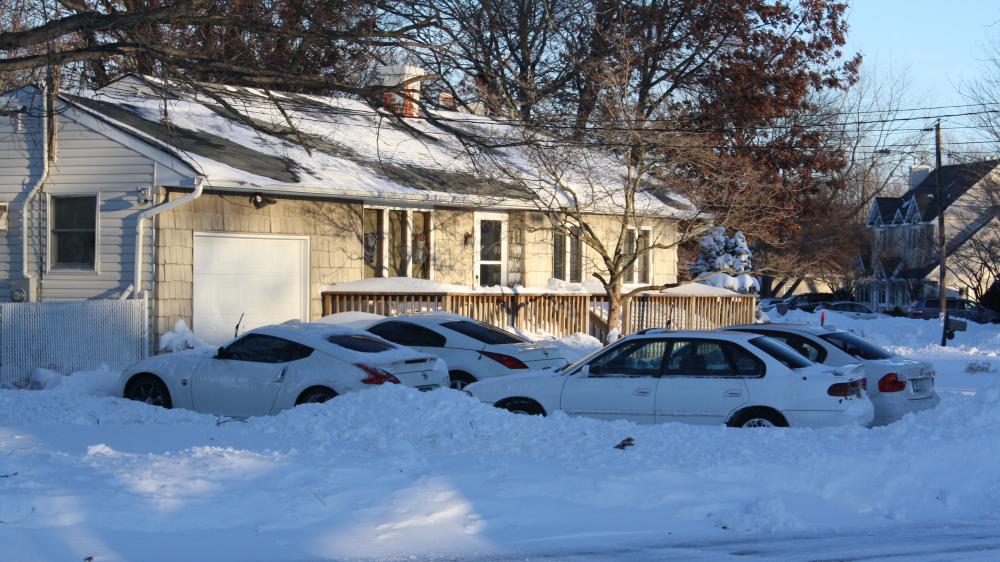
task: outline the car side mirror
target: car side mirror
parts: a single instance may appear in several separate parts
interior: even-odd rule
[[[229,354],[225,351],[225,347],[220,346],[217,351],[217,353],[215,356],[216,359],[227,359]]]
[[[582,377],[588,377],[590,373],[590,365],[588,364],[583,366],[577,371],[578,375]]]

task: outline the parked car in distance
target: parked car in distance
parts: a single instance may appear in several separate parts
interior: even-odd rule
[[[386,383],[402,384],[426,391],[448,385],[448,377],[444,362],[436,357],[399,346],[368,333],[353,329],[314,323],[291,322],[252,330],[221,347],[213,354],[193,350],[159,355],[138,362],[124,371],[120,380],[123,397],[167,408],[176,407],[225,416],[244,417],[272,414],[303,403],[320,403],[342,394]]]
[[[533,373],[490,379],[465,387],[476,398],[517,414],[546,415],[556,411],[608,420],[624,419],[639,423],[678,422],[701,424],[724,424],[734,427],[869,425],[875,416],[872,405],[864,391],[865,381],[861,366],[838,369],[813,363],[779,341],[755,334],[728,332],[647,330],[644,334],[631,335],[596,352],[560,372]]]
[[[973,301],[949,297],[946,301],[947,310],[950,317],[962,318],[980,323],[1000,323],[1000,314],[988,309]],[[932,319],[940,317],[940,299],[936,297],[919,298],[910,304],[908,314],[909,318]]]
[[[780,311],[782,307],[789,310],[796,309],[812,312],[818,304],[833,302],[833,295],[830,293],[804,293],[787,297],[776,302],[761,306],[762,310],[767,311],[777,309]]]
[[[821,303],[815,309],[816,312],[826,310],[837,312],[851,318],[858,319],[875,319],[881,316],[872,310],[866,305],[851,301],[836,301],[828,303]]]
[[[527,369],[546,371],[559,369],[569,364],[560,348],[550,344],[531,342],[519,336],[465,316],[444,312],[429,312],[403,315],[390,318],[378,317],[366,322],[350,313],[343,318],[343,322],[366,330],[387,340],[443,359],[447,365],[452,388],[459,389],[480,380],[522,372]],[[341,322],[340,315],[331,315],[320,321],[337,324]]]
[[[935,389],[935,370],[929,362],[907,359],[893,354],[851,333],[829,326],[824,327],[799,324],[776,324],[754,324],[728,327],[726,330],[763,335],[781,341],[811,361],[832,367],[843,368],[853,364],[862,364],[868,381],[867,393],[875,408],[875,425],[883,425],[894,422],[908,413],[934,408],[940,401]]]

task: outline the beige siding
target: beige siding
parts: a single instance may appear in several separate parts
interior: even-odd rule
[[[296,235],[309,235],[310,320],[321,316],[321,286],[360,279],[362,275],[361,208],[360,203],[281,198],[274,204],[258,210],[250,204],[246,195],[205,193],[193,202],[157,216],[155,308],[154,313],[154,329],[157,337],[170,329],[177,320],[182,319],[190,325],[192,320],[193,241],[195,232],[217,232]],[[168,195],[175,200],[183,194],[175,192]]]
[[[472,242],[465,246],[466,235],[472,236],[474,229],[474,212],[466,210],[458,210],[436,209],[434,213],[434,246],[433,250],[434,272],[434,281],[469,286],[473,284],[474,250]]]

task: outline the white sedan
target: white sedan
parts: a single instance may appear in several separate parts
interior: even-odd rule
[[[682,422],[701,424],[724,424],[735,427],[870,425],[874,415],[872,404],[864,392],[865,379],[860,367],[835,369],[812,363],[781,342],[762,336],[732,332],[675,332],[651,330],[616,342],[559,373],[535,373],[492,379],[468,386],[466,391],[483,401],[519,414],[546,415],[556,411],[610,420],[623,419],[639,423]]]
[[[782,341],[812,361],[834,367],[841,367],[852,364],[862,364],[869,382],[867,392],[875,407],[875,425],[883,425],[894,422],[906,414],[935,407],[939,402],[934,383],[935,371],[930,363],[908,359],[893,354],[851,333],[830,326],[824,327],[794,324],[755,324],[740,326],[734,326],[726,329],[763,335]]]
[[[299,404],[324,402],[340,394],[386,383],[405,384],[425,391],[448,385],[448,373],[442,360],[404,348],[362,331],[328,325],[290,322],[285,324],[255,329],[219,348],[215,354],[192,351],[165,354],[143,360],[125,370],[120,380],[122,395],[127,398],[169,408],[178,407],[227,416],[242,417],[272,414]]]
[[[320,321],[365,329],[387,340],[444,359],[449,371],[451,388],[461,389],[472,383],[489,378],[514,374],[528,369],[546,371],[557,370],[569,364],[561,350],[550,344],[531,342],[514,334],[464,316],[443,312],[432,312],[403,315],[391,318],[353,313],[344,313],[327,316]]]
[[[825,310],[839,313],[852,319],[867,320],[877,319],[884,315],[875,312],[865,305],[860,303],[849,301],[834,301],[836,302],[824,303],[818,306],[815,311],[820,312]]]

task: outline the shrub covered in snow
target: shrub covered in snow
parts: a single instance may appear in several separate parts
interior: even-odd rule
[[[161,338],[159,347],[160,351],[175,352],[191,349],[196,349],[211,348],[212,346],[197,338],[186,324],[184,320],[179,319],[175,324],[174,329],[164,334]]]
[[[749,248],[744,234],[738,231],[731,236],[726,234],[726,228],[718,227],[711,230],[709,234],[701,238],[698,245],[698,256],[691,266],[692,273],[696,275],[708,272],[721,272],[744,273],[752,270],[751,259],[753,254]]]

